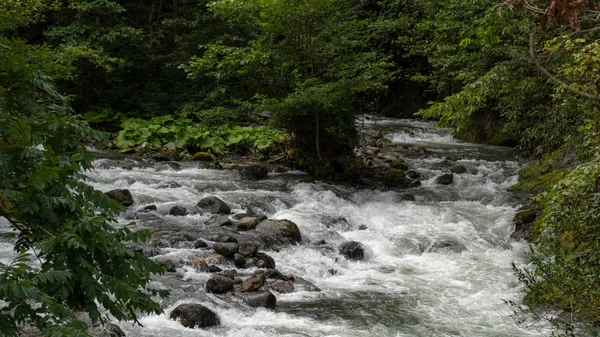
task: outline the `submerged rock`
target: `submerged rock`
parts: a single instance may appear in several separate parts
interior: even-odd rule
[[[228,205],[222,200],[215,196],[210,196],[204,198],[197,203],[197,207],[199,207],[203,212],[207,212],[215,214],[227,214],[231,213],[231,209],[229,205]]]
[[[106,192],[105,194],[110,198],[125,206],[130,206],[134,203],[133,198],[129,190],[125,189],[116,189]]]
[[[452,173],[448,173],[438,176],[435,180],[435,181],[437,184],[446,185],[452,184],[454,177]]]
[[[170,314],[170,319],[175,320],[180,320],[180,323],[185,327],[191,328],[198,327],[205,327],[216,326],[220,324],[220,320],[216,313],[204,306],[199,304],[182,304],[173,309]]]
[[[253,307],[263,307],[271,309],[275,309],[277,299],[273,293],[267,290],[263,291],[249,292],[242,292],[237,294],[250,306]]]
[[[179,206],[174,206],[169,210],[169,214],[171,215],[178,216],[185,216],[187,212],[186,208]]]
[[[361,243],[354,241],[350,241],[342,244],[339,249],[339,253],[348,259],[353,260],[359,261],[360,260],[364,260],[365,255],[365,251],[364,247]]]
[[[268,177],[268,169],[266,166],[262,165],[248,165],[250,166],[241,167],[239,170],[240,175],[243,179],[252,180],[259,180],[264,179]]]
[[[467,249],[465,245],[459,242],[453,240],[447,239],[448,240],[443,240],[436,242],[433,245],[432,243],[431,247],[426,251],[439,253],[448,252],[461,253],[461,252],[466,250]]]

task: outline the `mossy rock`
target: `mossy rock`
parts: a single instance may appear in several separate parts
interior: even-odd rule
[[[192,160],[197,161],[199,161],[210,162],[214,160],[213,156],[210,153],[206,152],[197,152],[192,156]]]
[[[571,171],[567,169],[559,169],[543,174],[537,176],[533,173],[535,169],[530,170],[523,175],[527,178],[522,178],[522,174],[519,174],[519,182],[513,186],[512,186],[511,190],[516,191],[523,191],[537,193],[549,189],[557,183],[567,175]]]

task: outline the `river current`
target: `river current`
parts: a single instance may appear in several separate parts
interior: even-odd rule
[[[245,182],[235,170],[203,169],[190,165],[175,169],[164,165],[124,168],[107,166],[102,159],[96,161],[94,171],[88,173],[89,183],[103,191],[121,188],[130,189],[135,202],[129,209],[139,209],[151,204],[157,206],[156,216],[190,226],[204,222],[209,215],[199,214],[175,217],[166,213],[174,205],[190,207],[206,196],[215,195],[230,205],[233,213],[252,212],[277,219],[289,219],[297,224],[302,234],[302,243],[266,253],[273,257],[280,272],[302,277],[322,290],[277,294],[277,309],[251,308],[205,292],[204,285],[210,275],[185,266],[178,269],[179,283],[169,283],[173,295],[162,302],[166,313],[141,317],[142,328],[123,321],[119,324],[129,337],[214,336],[354,336],[358,337],[459,336],[544,336],[550,333],[542,328],[523,328],[516,325],[504,300],[520,301],[523,292],[511,268],[511,263],[524,264],[522,254],[528,243],[511,239],[514,228],[512,220],[520,200],[508,190],[517,180],[516,176],[524,162],[514,156],[512,149],[472,144],[455,140],[446,129],[434,129],[432,123],[421,121],[363,118],[361,128],[381,130],[394,144],[393,148],[421,177],[421,186],[398,192],[350,188],[318,182],[308,183],[299,182],[306,175],[297,171],[279,173],[271,172],[266,180]],[[205,329],[188,329],[169,319],[168,312],[181,303],[200,303],[215,311],[221,319],[221,326]],[[313,244],[321,240],[336,243],[348,240],[360,242],[366,247],[365,261],[348,261],[335,250]],[[455,175],[451,185],[439,185],[434,180],[444,171],[438,164],[450,154],[460,159],[455,163],[466,167],[466,172]],[[179,246],[161,248],[162,256],[184,260],[194,255],[196,249]],[[11,246],[0,242],[0,256],[8,256]],[[130,221],[125,214],[119,221],[124,224]],[[415,153],[414,146],[425,151]]]

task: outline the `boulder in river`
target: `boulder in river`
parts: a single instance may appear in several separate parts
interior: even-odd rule
[[[121,327],[117,325],[112,323],[109,323],[104,326],[104,330],[100,335],[100,337],[126,337],[126,336],[125,332],[121,329]]]
[[[257,291],[262,287],[265,285],[266,277],[264,273],[255,273],[245,280],[241,285],[239,291],[242,292],[252,292]]]
[[[182,304],[173,309],[170,314],[170,318],[174,320],[180,320],[182,325],[189,328],[200,327],[205,327],[216,326],[220,324],[220,320],[216,313],[204,306],[199,304]]]
[[[364,260],[365,255],[365,251],[364,247],[361,243],[354,241],[350,241],[342,244],[339,249],[340,254],[347,258],[347,259],[359,261],[357,260]]]
[[[129,206],[133,204],[133,198],[129,190],[125,189],[116,189],[106,192],[105,194],[110,198],[125,206]]]
[[[446,173],[439,176],[435,179],[435,181],[437,184],[446,185],[452,184],[454,177],[452,173]]]
[[[192,156],[192,160],[196,161],[200,161],[211,162],[215,159],[213,157],[211,154],[207,152],[197,152]]]
[[[199,207],[203,212],[207,212],[215,214],[227,214],[231,213],[231,209],[229,205],[228,205],[222,200],[215,196],[209,196],[204,198],[197,203],[197,207]]]
[[[238,254],[239,246],[236,242],[217,242],[213,244],[212,249],[218,254],[220,254],[227,257],[233,257],[237,252]]]
[[[441,253],[445,252],[454,253],[459,253],[467,249],[465,245],[457,241],[450,239],[443,239],[432,244],[427,251],[432,252]]]
[[[262,165],[249,165],[239,168],[239,171],[240,175],[243,179],[252,180],[259,180],[267,178],[268,174],[268,169],[266,166]]]
[[[286,242],[291,244],[295,244],[301,241],[301,235],[298,226],[293,222],[285,219],[281,220],[270,219],[262,221],[256,225],[256,231],[268,234],[274,236],[277,241]]]
[[[260,242],[256,241],[250,241],[240,244],[239,253],[242,255],[247,258],[253,258],[258,252],[259,247],[260,249],[261,244]]]
[[[250,306],[253,307],[263,307],[271,309],[275,309],[277,299],[273,293],[267,290],[262,291],[250,292],[242,292],[237,294]]]
[[[450,170],[452,173],[459,174],[463,174],[467,172],[467,168],[465,166],[461,165],[456,165],[452,167],[451,166]]]
[[[163,257],[159,257],[155,259],[155,262],[162,266],[164,266],[168,272],[175,272],[177,267],[177,263],[172,260],[168,258]]]
[[[258,251],[252,261],[257,268],[274,269],[275,267],[275,263],[274,259],[270,256],[264,253]]]
[[[206,291],[210,293],[219,294],[227,293],[233,289],[233,279],[229,277],[221,275],[214,275],[206,282]]]
[[[241,254],[237,253],[235,253],[233,257],[234,263],[236,267],[241,268],[245,267],[247,261],[245,257]]]
[[[268,282],[267,287],[270,289],[279,293],[291,293],[295,291],[294,285],[291,281],[283,280],[275,280]]]
[[[187,212],[187,211],[184,207],[178,206],[172,206],[174,207],[170,208],[169,213],[170,215],[179,216],[185,216]]]
[[[187,263],[195,269],[200,271],[207,272],[209,271],[209,266],[205,259],[201,257],[192,257]]]
[[[237,225],[237,230],[241,231],[245,231],[254,229],[258,223],[262,220],[264,220],[259,217],[245,217],[241,219],[240,219]]]

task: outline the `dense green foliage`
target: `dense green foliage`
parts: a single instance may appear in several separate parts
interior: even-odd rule
[[[103,134],[90,129],[88,125],[74,116],[67,99],[57,92],[49,75],[62,67],[54,65],[52,51],[45,46],[37,47],[25,44],[22,40],[0,36],[0,214],[15,231],[15,258],[11,264],[0,264],[0,336],[18,336],[20,325],[33,325],[47,336],[87,336],[87,326],[75,316],[72,310],[87,313],[93,324],[107,321],[109,315],[118,319],[135,319],[139,313],[157,313],[163,311],[155,296],[166,295],[148,287],[153,273],[162,273],[164,268],[124,244],[139,242],[149,238],[149,232],[114,227],[115,218],[122,210],[122,206],[83,182],[85,178],[82,172],[91,168],[92,158],[83,144],[91,141],[104,139]],[[13,25],[36,21],[34,8],[16,6],[10,13]]]

